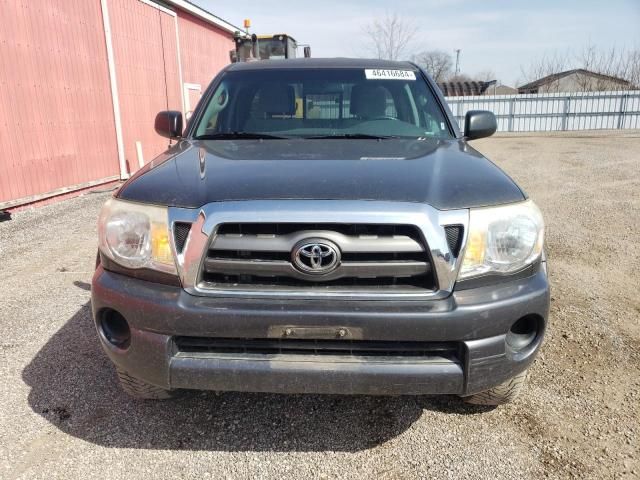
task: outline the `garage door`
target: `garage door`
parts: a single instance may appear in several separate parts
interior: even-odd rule
[[[115,68],[116,72],[120,105],[125,158],[130,172],[137,170],[142,162],[146,163],[166,148],[169,141],[156,134],[153,127],[155,116],[159,111],[169,109],[183,111],[182,104],[180,82],[175,13],[147,2],[126,0],[109,0]]]

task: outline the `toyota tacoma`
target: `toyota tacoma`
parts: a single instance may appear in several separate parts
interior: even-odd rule
[[[543,247],[544,227],[540,210],[508,175],[467,143],[496,132],[495,115],[486,111],[468,111],[462,132],[434,81],[414,63],[356,59],[299,59],[230,64],[214,78],[184,129],[180,111],[159,112],[154,130],[176,143],[128,179],[105,204],[99,216],[99,255],[92,286],[92,310],[101,344],[117,370],[123,389],[137,398],[161,399],[183,389],[265,392],[394,395],[451,394],[478,404],[500,404],[512,400],[522,388],[528,369],[541,346],[548,318],[549,291]]]

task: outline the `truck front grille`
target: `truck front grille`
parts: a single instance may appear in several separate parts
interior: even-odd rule
[[[207,289],[224,290],[338,292],[396,292],[401,293],[426,291],[435,289],[435,281],[427,246],[418,228],[410,225],[275,223],[254,224],[228,223],[219,226],[205,257],[199,287]],[[321,245],[318,252],[329,255],[320,260],[331,263],[332,249],[337,251],[338,262],[328,272],[314,271],[307,255],[311,255],[314,245]],[[300,248],[306,245],[304,253],[300,254]]]
[[[185,222],[175,222],[173,227],[174,235],[175,246],[178,253],[182,253],[192,224]]]

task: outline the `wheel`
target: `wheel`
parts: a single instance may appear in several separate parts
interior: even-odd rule
[[[480,405],[499,405],[509,403],[516,399],[518,397],[525,385],[527,376],[527,372],[526,370],[521,373],[501,384],[486,391],[474,394],[463,398],[466,403]]]
[[[127,394],[134,398],[148,400],[159,400],[172,398],[175,394],[175,392],[150,384],[128,374],[127,372],[117,367],[116,369],[119,381],[122,388]]]

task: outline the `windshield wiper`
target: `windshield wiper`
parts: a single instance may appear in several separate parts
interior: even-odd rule
[[[320,135],[304,136],[301,138],[310,139],[383,139],[402,138],[394,135],[377,135],[361,133],[339,133],[341,134],[329,135]]]
[[[194,137],[197,140],[217,140],[240,139],[286,139],[290,137],[267,134],[256,132],[241,132],[237,131],[235,132],[222,132],[202,135]]]

